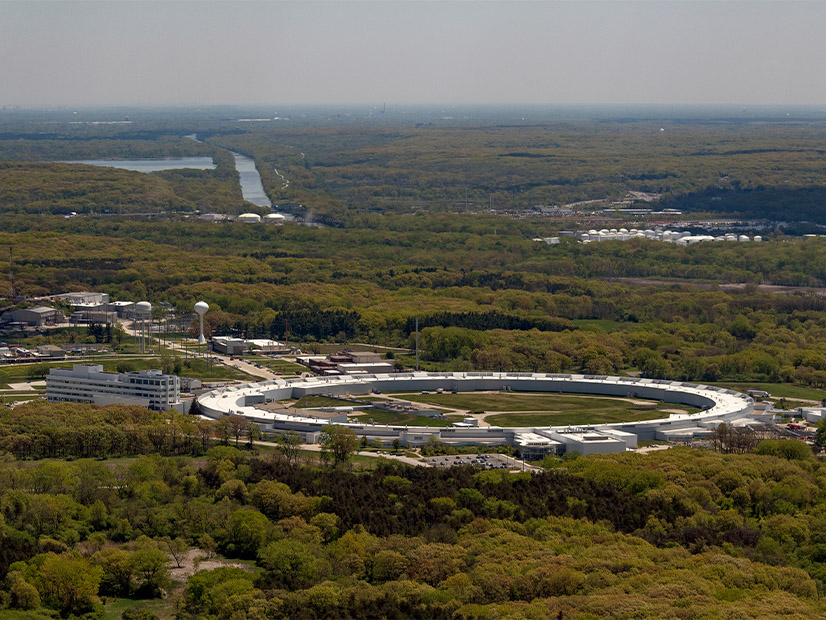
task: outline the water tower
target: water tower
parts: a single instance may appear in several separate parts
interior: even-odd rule
[[[136,318],[140,317],[141,343],[141,353],[145,353],[146,329],[146,319],[148,316],[150,320],[149,327],[150,344],[151,342],[151,313],[152,305],[147,301],[142,301],[135,304],[135,310]]]
[[[199,315],[200,327],[200,333],[198,339],[198,344],[205,344],[206,340],[204,336],[204,314],[208,311],[209,307],[207,303],[203,301],[198,301],[194,306],[195,312]]]

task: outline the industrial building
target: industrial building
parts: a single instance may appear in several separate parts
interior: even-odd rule
[[[101,405],[117,403],[135,405],[162,411],[173,409],[180,409],[180,388],[179,377],[172,375],[165,375],[159,370],[149,370],[124,373],[104,372],[102,365],[85,364],[74,366],[70,369],[62,368],[51,368],[46,378],[46,399],[51,402],[89,402]]]
[[[136,311],[136,303],[129,301],[116,301],[107,303],[107,311],[116,313],[118,318],[134,319]]]
[[[228,336],[214,336],[211,341],[211,349],[216,352],[227,355],[242,355],[252,351],[259,351],[265,353],[289,353],[290,349],[283,343],[277,341],[266,339],[249,339],[235,338]]]
[[[345,351],[327,356],[300,356],[296,358],[297,362],[306,366],[316,374],[328,376],[339,375],[358,375],[391,373],[395,371],[393,363],[382,359],[380,354],[368,351]]]
[[[57,309],[45,306],[37,306],[37,307],[15,310],[4,313],[2,318],[3,322],[17,323],[23,325],[31,327],[40,327],[48,325],[56,325],[64,320],[64,315]]]
[[[70,322],[74,324],[82,323],[83,324],[113,324],[117,322],[118,317],[117,313],[113,311],[97,310],[84,309],[74,311],[70,317]]]

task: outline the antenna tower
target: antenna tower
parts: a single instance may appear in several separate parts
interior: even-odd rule
[[[11,246],[9,249],[9,277],[10,283],[8,291],[8,296],[11,301],[15,299],[17,294],[16,290],[14,286],[14,272],[13,253],[13,249]]]

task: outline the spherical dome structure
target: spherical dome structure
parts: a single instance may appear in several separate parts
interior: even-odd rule
[[[284,215],[279,213],[270,213],[265,215],[263,219],[267,222],[281,222],[286,219]]]
[[[202,315],[208,311],[209,307],[207,303],[202,301],[198,301],[194,306],[194,309],[197,314]]]
[[[141,314],[149,314],[152,308],[151,304],[147,301],[142,301],[135,304],[135,309],[136,313]]]
[[[238,221],[245,223],[258,223],[261,221],[261,217],[257,214],[253,213],[245,213],[238,216]]]

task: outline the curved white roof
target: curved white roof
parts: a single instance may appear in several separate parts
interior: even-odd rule
[[[625,397],[631,396],[692,405],[704,410],[695,414],[677,414],[661,419],[636,422],[596,425],[597,428],[614,428],[642,435],[650,435],[656,430],[683,428],[741,418],[753,412],[753,400],[749,396],[723,388],[674,381],[624,377],[531,373],[495,373],[491,372],[453,373],[409,373],[345,376],[315,377],[283,379],[227,387],[203,394],[196,399],[201,413],[214,419],[229,415],[242,415],[254,422],[278,429],[317,430],[330,422],[313,416],[309,410],[298,415],[265,410],[254,406],[261,403],[299,397],[310,394],[368,394],[374,389],[384,391],[407,391],[453,389],[463,392],[497,389],[538,392],[569,392],[603,394]],[[396,434],[406,431],[408,427],[376,424],[346,423],[357,432]],[[544,431],[568,428],[541,426],[537,427],[518,427],[519,431]],[[487,435],[498,426],[468,429],[469,434]],[[417,427],[417,431],[446,430],[442,427]]]

